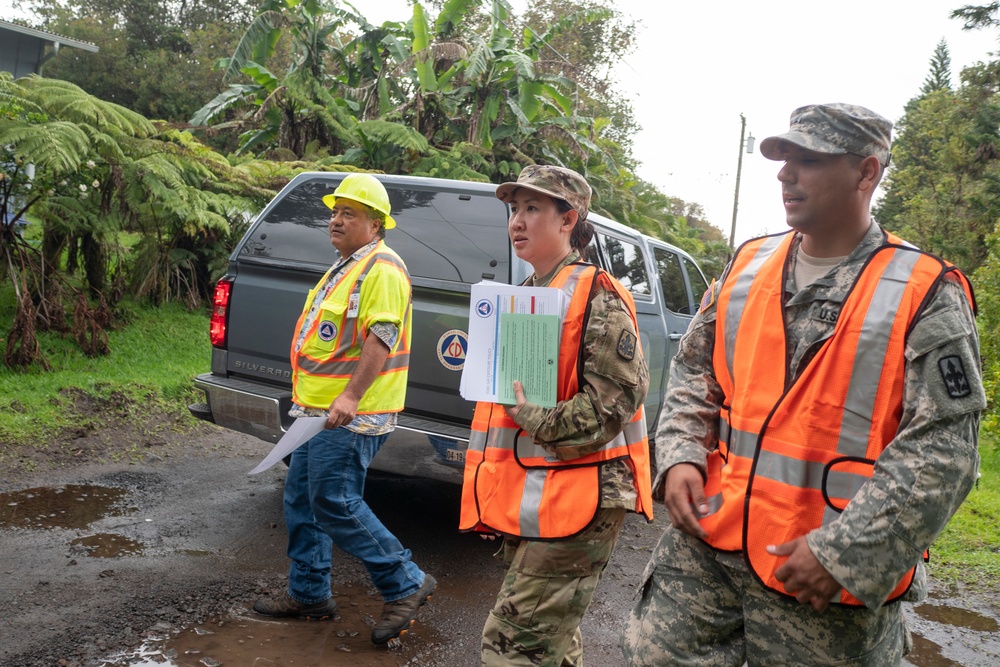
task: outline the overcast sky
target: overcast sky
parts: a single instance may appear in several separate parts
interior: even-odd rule
[[[753,154],[743,156],[736,243],[761,233],[785,230],[779,187],[775,177],[780,165],[762,158],[757,149],[761,138],[786,131],[791,110],[809,103],[846,102],[863,105],[895,122],[901,117],[905,103],[917,94],[929,71],[929,61],[938,42],[944,37],[950,50],[955,86],[964,67],[988,59],[998,48],[997,31],[962,31],[960,22],[948,18],[950,12],[966,3],[959,0],[840,0],[836,3],[805,0],[733,0],[699,1],[612,0],[609,5],[641,23],[637,49],[616,66],[623,92],[632,99],[637,120],[643,129],[634,142],[640,177],[660,187],[666,194],[703,205],[708,220],[730,235],[740,139],[740,113],[747,118],[747,131],[756,138]],[[404,20],[412,14],[407,0],[355,0],[354,4],[371,21]],[[8,13],[12,0],[0,0],[0,16]],[[525,0],[511,0],[514,8],[524,8]]]

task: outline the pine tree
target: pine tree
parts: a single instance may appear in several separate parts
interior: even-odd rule
[[[946,40],[942,38],[936,47],[930,62],[931,69],[927,76],[921,89],[921,96],[925,96],[933,92],[940,90],[951,90],[951,60],[949,51]]]

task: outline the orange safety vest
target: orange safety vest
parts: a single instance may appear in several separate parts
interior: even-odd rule
[[[341,275],[324,300],[300,347],[296,351],[296,340],[321,286],[325,284],[331,269],[309,293],[296,327],[296,334],[292,341],[291,358],[294,402],[301,406],[325,409],[343,392],[358,366],[362,348],[372,322],[400,318],[396,347],[390,352],[379,374],[358,403],[358,414],[398,412],[403,410],[410,354],[412,306],[410,282],[405,265],[398,255],[380,241],[373,250]],[[373,272],[396,274],[391,280],[365,280]]]
[[[892,236],[872,254],[841,307],[834,331],[789,387],[783,309],[784,269],[793,238],[793,233],[751,240],[736,253],[729,276],[719,292],[713,362],[715,375],[726,396],[720,414],[719,447],[709,455],[706,491],[710,513],[700,520],[714,549],[743,552],[754,576],[767,588],[789,595],[773,573],[786,559],[766,553],[766,545],[785,543],[835,520],[872,473],[876,460],[896,434],[901,417],[905,367],[904,347],[909,329],[945,274],[954,271],[961,279],[974,309],[974,298],[966,278],[952,266]],[[910,587],[914,570],[909,569],[887,599],[896,600]],[[834,602],[854,606],[863,604],[845,589]]]
[[[459,530],[493,532],[521,538],[543,540],[566,538],[580,533],[592,522],[600,506],[600,464],[617,459],[628,460],[637,492],[636,510],[652,520],[652,504],[648,440],[644,412],[641,406],[622,432],[596,452],[568,461],[561,461],[537,444],[506,413],[501,405],[480,401],[476,406],[466,458]],[[564,317],[560,341],[557,399],[564,402],[578,393],[581,368],[580,348],[586,327],[590,301],[597,282],[613,288],[627,306],[634,325],[637,317],[631,295],[615,280],[592,264],[572,263],[561,269],[549,286],[563,290],[570,298]]]

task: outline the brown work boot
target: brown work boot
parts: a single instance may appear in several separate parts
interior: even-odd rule
[[[336,604],[332,597],[320,602],[308,605],[300,602],[291,597],[287,591],[276,597],[264,598],[257,599],[252,608],[254,612],[264,616],[279,617],[290,617],[305,618],[309,620],[323,620],[333,618],[336,610]]]
[[[381,618],[373,630],[371,636],[373,643],[381,645],[405,633],[415,621],[419,608],[429,600],[435,590],[437,582],[433,576],[425,573],[425,580],[418,591],[404,598],[384,604]]]

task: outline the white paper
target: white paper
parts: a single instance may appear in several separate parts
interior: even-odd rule
[[[561,324],[565,315],[566,295],[561,289],[517,286],[489,281],[484,281],[471,286],[471,291],[468,338],[469,343],[460,383],[460,394],[465,400],[497,402],[498,395],[497,380],[497,353],[499,349],[499,313],[529,313],[557,315]]]
[[[268,454],[248,475],[258,474],[270,468],[300,446],[323,430],[328,417],[305,417],[297,418],[278,442]]]

